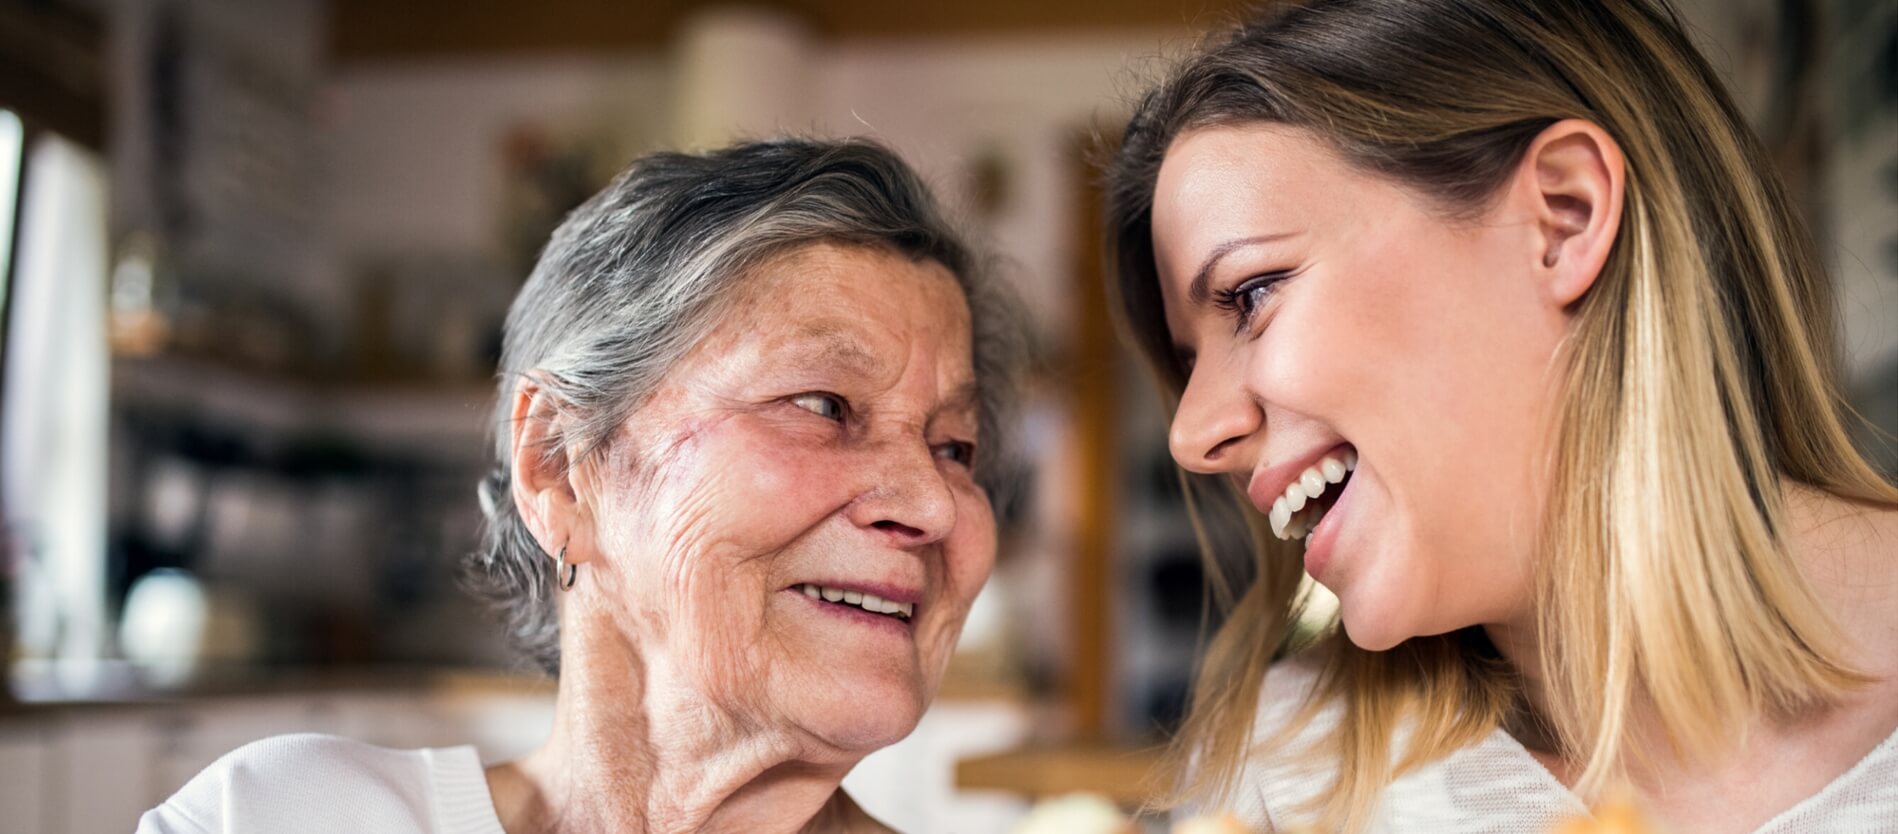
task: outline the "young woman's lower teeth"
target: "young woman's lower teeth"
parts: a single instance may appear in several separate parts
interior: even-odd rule
[[[1284,540],[1303,540],[1308,543],[1311,534],[1321,522],[1329,507],[1322,505],[1313,506],[1310,511],[1293,518],[1287,523],[1283,536]]]

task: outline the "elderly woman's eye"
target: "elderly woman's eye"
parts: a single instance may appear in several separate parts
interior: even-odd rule
[[[972,466],[976,449],[972,443],[958,441],[937,445],[936,456],[965,466]]]
[[[824,393],[809,393],[793,398],[792,402],[796,405],[818,415],[834,421],[841,421],[846,413],[846,405],[840,396]]]

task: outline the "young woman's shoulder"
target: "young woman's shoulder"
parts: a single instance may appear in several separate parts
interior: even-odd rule
[[[1325,659],[1321,649],[1281,659],[1270,666],[1262,684],[1254,730],[1255,743],[1279,746],[1271,743],[1289,732],[1296,736],[1314,735],[1306,731],[1316,728],[1321,731],[1336,721],[1341,705],[1320,690]],[[1307,723],[1295,729],[1288,725],[1302,718],[1310,718]]]
[[[1301,654],[1275,662],[1264,676],[1252,729],[1250,754],[1240,772],[1229,810],[1253,828],[1274,832],[1288,817],[1297,818],[1335,781],[1335,761],[1322,750],[1338,722],[1343,706],[1321,691],[1323,660],[1319,654]]]
[[[1376,832],[1441,831],[1544,831],[1586,812],[1578,800],[1500,729],[1459,750],[1399,775],[1381,791],[1368,830]],[[1288,822],[1308,821],[1319,799],[1334,785],[1339,765],[1335,736],[1345,713],[1341,698],[1324,691],[1322,670],[1326,659],[1321,652],[1289,658],[1271,666],[1264,680],[1253,735],[1254,751],[1242,774],[1238,812],[1254,826],[1269,831],[1283,830]],[[1409,731],[1408,721],[1393,729],[1392,766],[1396,765]]]
[[[472,747],[396,750],[333,736],[300,734],[273,737],[247,744],[218,759],[167,800],[141,817],[136,834],[214,834],[243,831],[301,832],[366,831],[391,832],[474,832],[502,834],[494,816],[479,758]]]

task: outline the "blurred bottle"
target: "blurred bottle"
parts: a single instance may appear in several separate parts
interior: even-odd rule
[[[163,350],[170,340],[172,325],[164,309],[163,300],[161,245],[157,237],[147,231],[129,234],[122,245],[110,279],[109,335],[112,354],[119,356],[150,356]]]

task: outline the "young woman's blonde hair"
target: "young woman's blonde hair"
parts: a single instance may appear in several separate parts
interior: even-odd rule
[[[1723,751],[1750,716],[1787,716],[1825,705],[1864,680],[1842,660],[1842,640],[1788,553],[1784,488],[1794,483],[1872,504],[1898,505],[1898,492],[1850,444],[1830,286],[1810,237],[1760,145],[1669,7],[1659,0],[1322,0],[1279,5],[1182,63],[1140,103],[1109,168],[1109,236],[1116,251],[1118,314],[1175,399],[1186,381],[1166,328],[1149,226],[1155,177],[1170,142],[1187,129],[1266,121],[1309,130],[1357,168],[1407,186],[1455,221],[1481,215],[1541,130],[1562,119],[1586,119],[1608,131],[1626,157],[1626,196],[1616,244],[1594,286],[1575,306],[1564,362],[1554,475],[1536,555],[1539,669],[1511,669],[1477,627],[1372,653],[1332,638],[1308,717],[1324,702],[1342,703],[1342,720],[1320,752],[1339,763],[1339,778],[1314,811],[1327,826],[1361,826],[1379,793],[1394,777],[1482,738],[1520,707],[1519,675],[1540,675],[1547,698],[1539,720],[1565,760],[1581,764],[1578,792],[1587,798],[1614,783],[1641,753],[1627,742],[1637,702],[1678,752],[1702,757]],[[1214,586],[1231,610],[1208,645],[1174,758],[1180,799],[1223,804],[1250,755],[1262,679],[1298,615],[1301,572],[1296,553],[1255,531],[1253,556],[1243,584]],[[1191,490],[1206,507],[1210,481]]]

